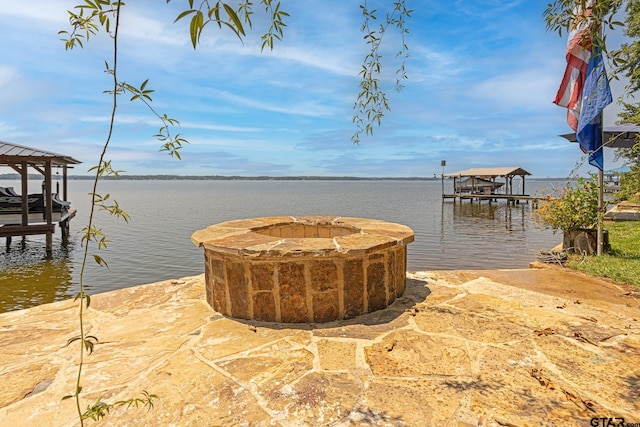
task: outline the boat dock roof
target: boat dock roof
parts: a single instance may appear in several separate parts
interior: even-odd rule
[[[493,168],[474,168],[444,175],[448,177],[481,177],[485,178],[498,177],[523,176],[528,176],[532,174],[523,169],[518,167],[497,167]]]
[[[53,221],[52,167],[63,168],[63,200],[67,201],[67,170],[80,162],[73,157],[11,143],[0,141],[0,166],[8,166],[21,175],[21,195],[19,196],[21,212],[18,219],[12,217],[8,223],[0,225],[0,237],[6,237],[7,252],[10,249],[12,236],[22,236],[40,234],[46,234],[46,250],[49,254],[52,250],[52,238],[55,228]],[[28,196],[28,168],[33,168],[43,176],[43,202],[44,208],[43,215],[38,215],[37,223],[30,223],[30,214]],[[69,232],[69,221],[75,216],[76,210],[68,210],[57,220],[62,232],[63,240],[67,240]],[[13,211],[7,214],[13,216]],[[8,196],[9,200],[13,196]],[[8,205],[12,201],[7,201]]]
[[[25,161],[30,164],[35,165],[43,165],[48,161],[55,166],[69,165],[76,164],[80,164],[81,162],[69,156],[32,148],[19,145],[3,141],[0,141],[0,165],[5,166],[10,166]]]

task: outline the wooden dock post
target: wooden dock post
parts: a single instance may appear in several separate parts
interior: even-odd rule
[[[0,237],[6,237],[7,251],[10,247],[13,236],[23,236],[23,244],[27,235],[46,235],[46,252],[50,255],[53,248],[53,235],[55,231],[55,225],[53,221],[53,200],[52,167],[63,167],[63,192],[65,201],[67,197],[67,169],[72,165],[82,163],[72,157],[0,141],[0,166],[8,166],[21,175],[21,214],[20,219],[11,218],[0,225]],[[33,168],[45,178],[42,187],[43,215],[33,219],[33,212],[30,224],[28,177],[28,168]],[[59,224],[62,230],[63,238],[69,236],[69,220],[74,217],[76,211],[64,209],[60,212],[65,216],[59,219]]]
[[[525,176],[531,175],[530,173],[521,168],[509,167],[502,167],[498,168],[475,168],[446,175],[454,179],[453,185],[454,189],[452,194],[445,194],[443,188],[442,200],[449,198],[458,199],[462,202],[463,199],[468,199],[472,204],[475,200],[479,202],[486,200],[490,203],[495,202],[501,199],[506,201],[507,205],[511,205],[520,204],[521,200],[528,204],[528,200],[537,199],[537,196],[531,196],[524,193],[524,187]],[[522,178],[522,194],[514,194],[513,180],[516,176]],[[504,182],[497,182],[497,178],[504,178]],[[498,190],[502,187],[504,188],[504,192]]]
[[[45,205],[45,217],[47,225],[52,225],[53,212],[52,203],[52,174],[51,161],[47,160],[45,163],[44,176],[45,174],[45,183],[44,187],[43,198]],[[53,246],[53,230],[46,233],[46,252],[51,254]]]

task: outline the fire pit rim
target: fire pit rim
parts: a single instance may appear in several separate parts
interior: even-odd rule
[[[247,256],[316,255],[320,252],[326,255],[333,253],[349,254],[366,254],[401,242],[404,246],[414,241],[414,232],[406,226],[377,219],[334,216],[274,216],[227,221],[213,225],[193,233],[191,239],[196,246],[243,256]],[[351,231],[342,235],[332,236],[294,237],[274,236],[262,233],[266,230],[296,226],[330,228],[338,228]]]

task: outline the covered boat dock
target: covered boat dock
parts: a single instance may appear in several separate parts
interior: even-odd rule
[[[69,156],[54,153],[6,142],[0,140],[0,166],[8,166],[19,174],[21,178],[20,195],[11,187],[5,188],[0,196],[0,237],[5,237],[9,248],[12,236],[20,236],[46,234],[46,252],[51,252],[55,226],[54,221],[59,223],[64,241],[68,236],[69,222],[75,215],[76,211],[69,208],[67,179],[68,171],[72,166],[81,162]],[[42,194],[29,194],[28,180],[29,176],[28,172],[30,168],[43,175]],[[62,168],[62,201],[59,197],[60,188],[53,189],[53,168]]]
[[[442,176],[453,179],[453,193],[442,192],[443,200],[447,199],[462,200],[467,199],[473,202],[474,200],[481,201],[485,200],[489,202],[501,200],[505,200],[509,203],[519,203],[520,201],[537,200],[537,197],[526,194],[525,187],[525,177],[532,175],[524,169],[517,167],[499,167],[495,168],[474,168],[444,175]],[[514,178],[522,178],[518,189],[514,188]]]

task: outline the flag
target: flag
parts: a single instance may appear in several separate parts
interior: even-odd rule
[[[553,102],[559,106],[568,108],[567,119],[568,125],[575,131],[577,131],[581,105],[581,99],[586,77],[589,59],[591,56],[592,41],[586,31],[588,28],[589,23],[586,17],[590,16],[590,8],[592,4],[592,0],[588,0],[586,4],[587,8],[583,14],[579,8],[574,9],[574,14],[576,18],[569,34],[566,55],[566,60],[567,64],[561,84],[555,99]]]
[[[601,114],[605,107],[612,102],[612,98],[602,56],[599,49],[593,46],[593,42],[588,31],[590,26],[595,24],[591,18],[591,8],[594,0],[586,0],[584,11],[577,7],[573,11],[575,18],[569,36],[566,55],[567,64],[563,78],[554,103],[568,109],[567,118],[567,123],[576,133],[576,137],[582,150],[589,155],[589,164],[603,170],[602,138],[602,131]]]
[[[612,96],[601,52],[598,48],[594,48],[590,59],[589,59],[586,77],[582,94],[581,107],[576,135],[582,151],[589,154],[589,163],[603,171],[602,132],[601,114],[606,106],[612,102]]]

